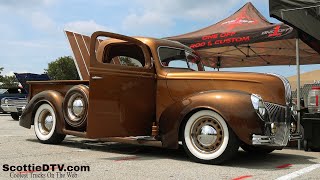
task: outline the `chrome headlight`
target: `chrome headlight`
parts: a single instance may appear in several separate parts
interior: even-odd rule
[[[5,99],[4,102],[4,104],[8,104],[9,100],[7,99]]]
[[[263,100],[259,95],[253,94],[251,95],[251,99],[253,107],[256,111],[259,116],[264,120],[266,119],[266,116],[267,112],[265,104]]]

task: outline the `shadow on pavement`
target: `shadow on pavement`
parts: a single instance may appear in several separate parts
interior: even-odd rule
[[[104,142],[92,140],[80,140],[76,137],[67,137],[62,143],[56,146],[63,146],[73,148],[96,151],[120,154],[122,155],[118,157],[108,158],[101,158],[108,160],[113,160],[117,161],[127,157],[129,155],[138,157],[134,160],[144,160],[167,159],[172,159],[182,161],[189,161],[188,157],[183,150],[183,147],[177,150],[173,150],[161,148],[146,146],[138,145],[124,144],[113,142]],[[41,143],[36,139],[27,139],[27,141],[38,143]],[[71,140],[74,138],[75,140]]]
[[[79,149],[79,151],[82,149],[93,151],[106,152],[120,154],[116,157],[104,158],[103,159],[116,161],[129,160],[141,161],[146,160],[169,159],[183,161],[192,161],[187,155],[184,151],[182,147],[176,150],[165,149],[161,148],[145,146],[134,145],[117,143],[111,142],[103,142],[92,140],[86,140],[75,137],[68,137],[67,139],[57,146],[62,146],[66,147]],[[310,160],[317,158],[308,156],[296,154],[285,154],[280,151],[276,151],[272,153],[265,155],[259,155],[247,153],[241,150],[240,149],[236,156],[231,160],[221,166],[234,167],[238,167],[252,169],[261,169],[273,171],[278,169],[275,167],[285,164],[316,164]],[[28,141],[33,142],[40,143],[35,139],[27,139]],[[303,151],[295,151],[298,153]]]

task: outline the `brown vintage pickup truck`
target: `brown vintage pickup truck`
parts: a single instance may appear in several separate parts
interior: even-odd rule
[[[195,161],[204,163],[219,164],[224,162],[236,154],[240,145],[246,152],[265,153],[285,147],[290,139],[298,139],[295,122],[291,120],[291,90],[288,81],[283,77],[271,74],[222,72],[206,72],[200,58],[192,49],[177,42],[161,39],[137,37],[132,37],[106,32],[96,32],[91,36],[90,53],[90,66],[86,67],[90,73],[90,81],[52,81],[30,82],[29,101],[20,119],[20,125],[29,129],[33,124],[35,133],[40,142],[50,144],[60,143],[68,135],[96,139],[156,146],[166,148],[177,149],[180,142],[189,156]],[[107,37],[98,44],[96,40],[102,37]]]

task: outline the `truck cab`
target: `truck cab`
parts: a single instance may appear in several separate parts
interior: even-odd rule
[[[30,88],[29,101],[20,119],[20,125],[29,129],[33,124],[36,135],[40,142],[53,144],[60,143],[67,134],[87,138],[157,146],[165,148],[177,149],[180,141],[186,152],[193,160],[203,163],[219,164],[234,157],[240,145],[247,152],[267,153],[285,147],[290,139],[296,139],[300,137],[296,132],[295,123],[291,118],[291,90],[290,85],[286,79],[278,75],[269,74],[226,72],[206,72],[206,68],[201,59],[194,50],[180,43],[168,40],[143,37],[130,37],[114,33],[98,31],[91,36],[90,48],[84,48],[88,55],[89,66],[79,67],[89,72],[89,80],[75,81],[55,81],[29,82]],[[87,56],[81,52],[82,57]]]

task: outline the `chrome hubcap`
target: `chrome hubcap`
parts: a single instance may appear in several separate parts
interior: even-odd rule
[[[47,135],[51,132],[53,125],[53,117],[49,110],[44,110],[40,113],[39,117],[38,126],[38,128],[41,134],[46,135]]]
[[[70,98],[68,102],[68,113],[69,119],[75,122],[79,121],[85,113],[84,100],[79,93],[74,93]]]
[[[198,142],[202,145],[207,147],[210,146],[216,141],[217,137],[217,132],[214,127],[213,127],[210,125],[206,125],[204,126],[200,129],[200,133],[197,137]]]
[[[84,105],[83,100],[84,99],[78,98],[74,100],[72,109],[74,114],[76,114],[74,115],[78,117],[81,116],[83,114],[84,108],[83,103]]]
[[[194,147],[199,151],[203,153],[210,153],[214,152],[219,149],[223,141],[223,137],[224,137],[222,125],[214,117],[208,116],[204,116],[199,118],[192,124],[190,131],[191,131],[191,141]]]

